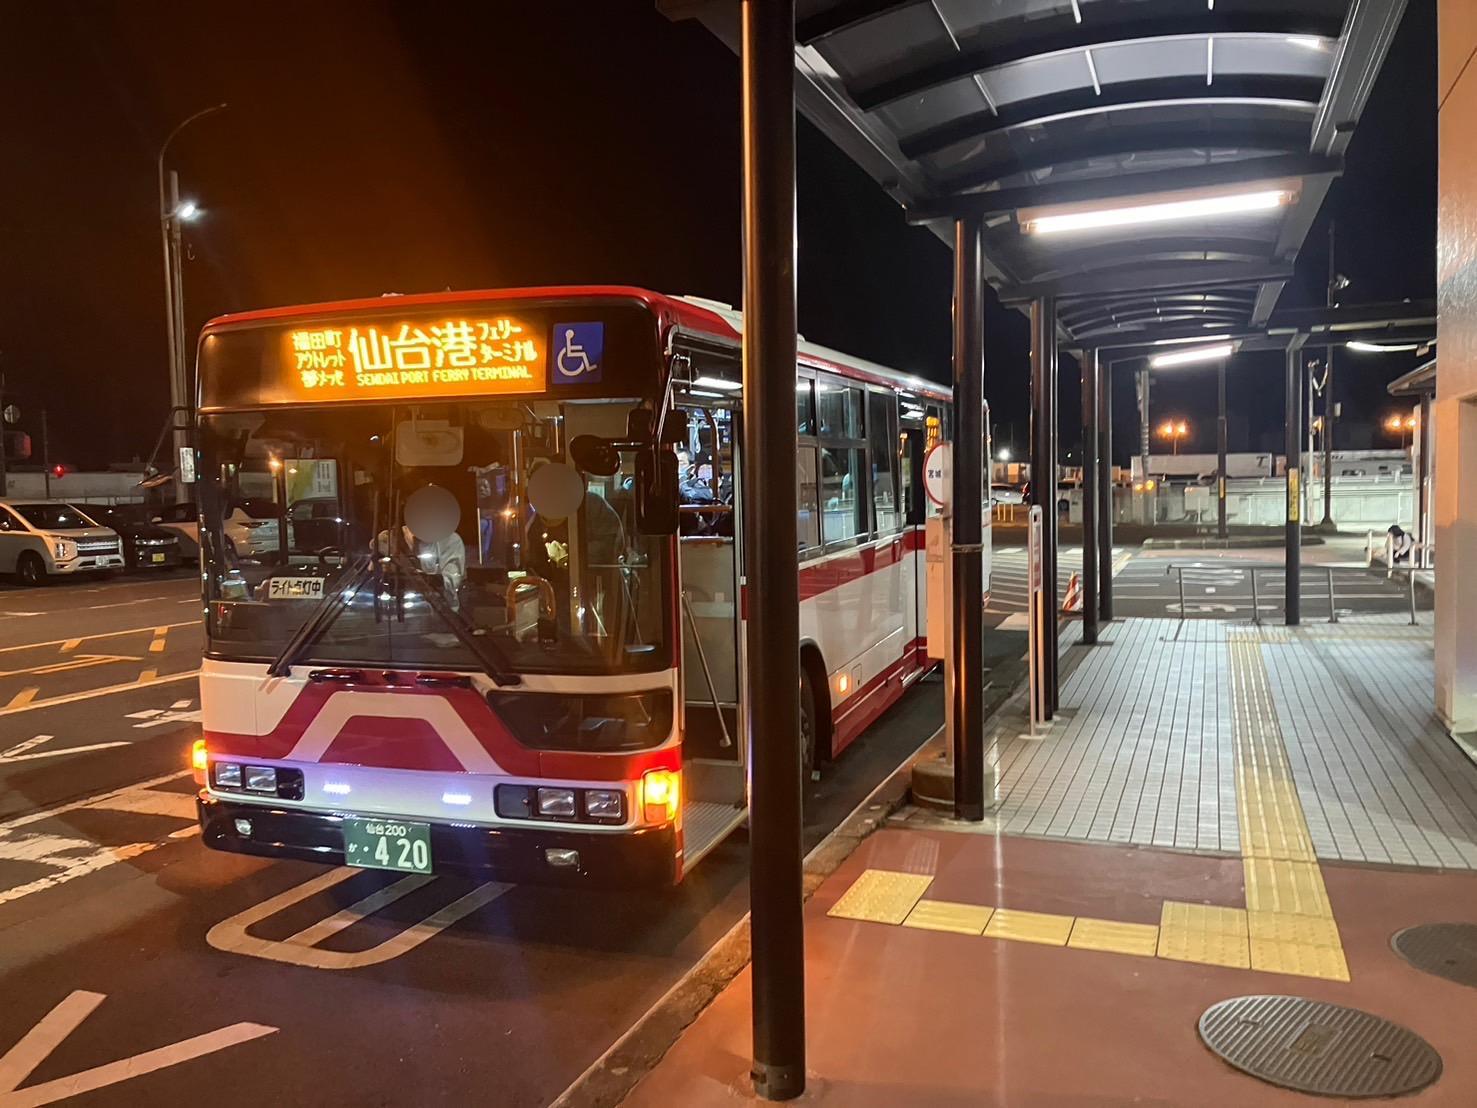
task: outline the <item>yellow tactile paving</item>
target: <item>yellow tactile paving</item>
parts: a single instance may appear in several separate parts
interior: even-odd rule
[[[910,914],[933,880],[931,875],[875,869],[865,870],[828,912],[828,916],[891,924],[901,924]]]
[[[1350,980],[1347,964],[1341,947],[1330,947],[1253,938],[1250,942],[1250,968],[1263,972],[1279,973],[1346,982]]]
[[[1069,947],[1113,953],[1151,957],[1157,953],[1159,930],[1157,926],[1083,917],[1077,917],[1067,943]]]
[[[1337,924],[1334,919],[1266,911],[1247,911],[1248,932],[1253,942],[1260,940],[1340,949],[1341,945]]]
[[[1245,909],[1170,901],[1165,901],[1162,907],[1156,955],[1165,959],[1249,969],[1250,961],[1247,919]]]
[[[986,937],[1060,946],[1066,945],[1076,917],[1007,909],[996,909],[984,931]]]
[[[941,931],[977,936],[983,934],[995,909],[989,907],[955,902],[921,899],[903,922],[903,926],[928,930]]]
[[[1331,909],[1319,866],[1313,862],[1297,862],[1267,858],[1248,857],[1243,860],[1245,892],[1248,910],[1254,912],[1262,911],[1331,918]]]

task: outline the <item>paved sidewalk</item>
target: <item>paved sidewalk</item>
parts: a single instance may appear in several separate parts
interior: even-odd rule
[[[1414,970],[1390,950],[1390,936],[1411,924],[1477,919],[1477,771],[1430,717],[1430,631],[1371,618],[1292,630],[1214,622],[1126,621],[1108,629],[1108,648],[1081,649],[1061,696],[1067,710],[1045,738],[1022,738],[1019,716],[998,718],[992,748],[1000,769],[1000,806],[984,828],[966,828],[912,809],[864,843],[806,904],[810,1091],[806,1102],[845,1105],[1307,1104],[1307,1099],[1231,1070],[1200,1043],[1195,1026],[1201,1011],[1219,1000],[1252,993],[1295,994],[1361,1008],[1404,1024],[1429,1041],[1444,1058],[1444,1074],[1410,1103],[1477,1104],[1477,1054],[1470,1045],[1477,991]],[[748,1098],[750,982],[746,971],[711,1005],[626,1101],[634,1106],[727,1104]]]

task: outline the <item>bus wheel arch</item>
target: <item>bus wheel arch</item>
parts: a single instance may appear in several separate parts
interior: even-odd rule
[[[802,643],[800,654],[802,689],[802,714],[805,710],[804,701],[808,690],[812,703],[812,733],[809,738],[809,751],[802,751],[802,764],[814,767],[832,758],[832,707],[830,702],[828,677],[819,650],[812,642]]]

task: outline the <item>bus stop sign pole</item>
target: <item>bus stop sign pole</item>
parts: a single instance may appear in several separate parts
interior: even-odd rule
[[[796,496],[797,431],[794,404],[796,362],[794,0],[744,0],[742,7],[742,68],[745,285],[743,311],[743,401],[746,496],[745,541],[748,641],[764,647],[745,651],[749,697],[746,715],[751,778],[750,796],[753,1084],[756,1094],[768,1100],[790,1100],[805,1090],[804,957],[802,867],[799,620]]]

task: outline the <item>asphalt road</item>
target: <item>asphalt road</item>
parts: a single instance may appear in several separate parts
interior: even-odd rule
[[[0,590],[0,810],[0,1106],[49,1103],[80,1090],[85,1104],[194,1103],[206,1094],[213,1104],[548,1104],[728,931],[747,909],[747,847],[742,831],[716,850],[675,890],[635,894],[593,893],[271,862],[205,851],[198,841],[186,756],[198,726],[199,602],[193,573],[170,577],[56,584],[37,590]],[[805,838],[816,843],[937,728],[942,718],[941,685],[921,682],[813,785]]]
[[[77,1092],[86,1104],[193,1103],[206,1094],[215,1104],[548,1104],[740,919],[747,906],[746,845],[742,832],[713,852],[679,889],[656,893],[593,893],[278,863],[207,852],[198,842],[186,756],[198,726],[199,603],[193,571],[168,576],[57,584],[36,591],[0,587],[0,998],[0,1107],[50,1103]],[[813,786],[805,838],[817,842],[934,731],[942,719],[939,682],[919,684]],[[1246,618],[1251,611],[1231,579],[1261,559],[1124,552],[1115,557],[1120,615],[1166,615],[1178,610],[1177,564],[1185,565],[1189,615]],[[1007,686],[1026,636],[1010,629],[1025,608],[1025,551],[1004,545],[994,552],[986,650],[996,692]],[[1405,594],[1366,572],[1340,569],[1350,610],[1392,610]],[[1311,568],[1305,579],[1305,618],[1314,619],[1326,584]],[[1281,571],[1266,570],[1263,617],[1273,618]],[[1077,551],[1062,551],[1062,587],[1081,562]]]

